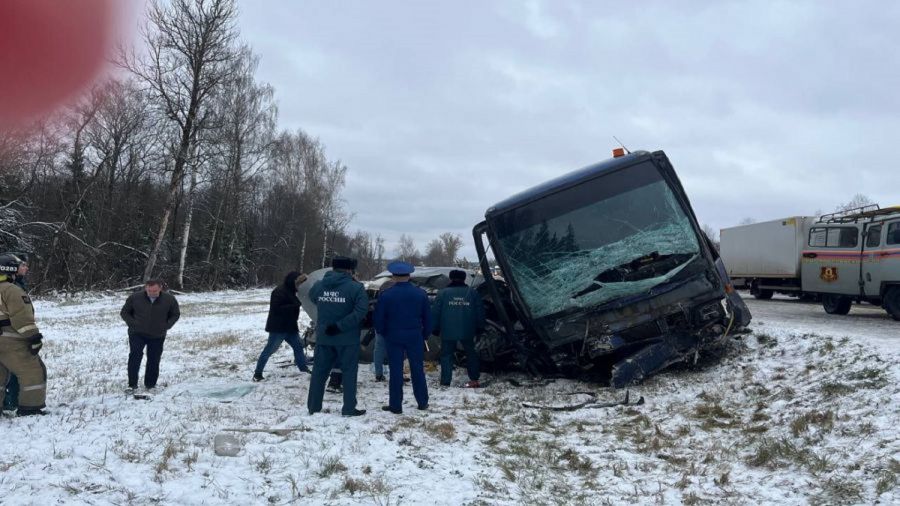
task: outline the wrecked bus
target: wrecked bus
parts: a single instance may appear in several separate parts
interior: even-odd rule
[[[489,251],[501,269],[502,280],[488,275],[482,288],[490,316],[496,323],[476,344],[485,360],[497,359],[512,349],[518,365],[534,372],[604,376],[615,388],[633,383],[672,364],[696,357],[700,350],[723,342],[729,333],[750,323],[749,310],[731,286],[720,258],[700,228],[680,181],[663,151],[627,153],[543,183],[500,202],[486,211],[485,220],[474,227],[473,234],[482,272],[490,272]]]
[[[700,350],[723,343],[729,334],[750,323],[750,312],[732,287],[719,255],[702,233],[679,180],[663,151],[632,153],[590,166],[524,191],[488,209],[484,220],[472,229],[482,273],[470,270],[466,283],[484,298],[487,320],[487,329],[474,340],[485,370],[523,369],[535,374],[557,374],[602,380],[621,388],[675,363],[695,358]],[[373,356],[372,315],[381,287],[391,274],[384,271],[366,284],[370,300],[369,315],[361,327],[361,362],[370,362]],[[455,267],[417,267],[410,280],[432,296],[449,283],[448,272]],[[312,324],[303,335],[307,343],[315,343],[316,310],[308,296],[310,286],[330,269],[315,270],[297,291]],[[439,356],[440,338],[430,337],[428,358]],[[500,269],[493,269],[487,252],[491,251]]]

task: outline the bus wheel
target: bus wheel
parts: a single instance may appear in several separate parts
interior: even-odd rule
[[[887,312],[896,320],[900,321],[900,287],[896,286],[889,289],[886,294],[883,301],[883,305]]]
[[[843,296],[831,294],[826,294],[822,296],[823,306],[827,314],[845,315],[849,313],[852,305],[852,301],[850,298]]]

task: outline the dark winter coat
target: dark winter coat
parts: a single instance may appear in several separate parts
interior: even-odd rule
[[[129,336],[139,336],[147,338],[165,338],[167,332],[180,319],[180,311],[177,301],[174,296],[166,292],[161,292],[159,297],[152,303],[145,290],[141,290],[129,296],[119,314],[127,324]]]
[[[374,325],[377,333],[385,337],[387,341],[391,342],[411,344],[417,341],[427,340],[431,332],[431,313],[427,292],[407,281],[395,284],[380,295],[377,300],[374,317]]]
[[[333,346],[360,345],[360,332],[360,327],[368,312],[368,297],[362,284],[354,280],[349,273],[338,271],[331,271],[326,273],[323,279],[315,283],[309,294],[311,301],[317,306],[316,338],[318,344]],[[331,336],[326,335],[326,329],[332,324],[336,324],[339,330],[338,334]]]
[[[299,272],[290,272],[286,276],[282,284],[275,288],[271,293],[269,310],[265,328],[265,332],[276,333],[299,332],[298,321],[301,303],[297,296],[295,281],[299,276]]]
[[[474,289],[461,282],[453,283],[440,291],[432,304],[432,320],[434,324],[434,333],[447,340],[469,340],[485,328],[485,316],[482,298]]]

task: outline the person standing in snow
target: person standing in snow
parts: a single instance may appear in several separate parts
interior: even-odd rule
[[[360,343],[360,327],[368,312],[368,297],[362,284],[353,278],[352,273],[356,266],[356,260],[344,257],[335,257],[332,261],[332,271],[326,273],[323,279],[315,283],[309,293],[310,300],[317,306],[316,343],[313,369],[308,397],[308,410],[311,415],[321,411],[326,382],[333,367],[339,366],[342,372],[343,416],[357,416],[365,414],[365,410],[357,409],[356,389]]]
[[[449,274],[450,284],[438,293],[432,305],[432,319],[434,326],[434,334],[441,336],[441,385],[450,386],[452,378],[454,354],[458,343],[462,344],[466,354],[469,382],[464,385],[468,388],[479,388],[479,360],[474,345],[474,337],[485,329],[485,316],[483,302],[480,295],[465,283],[467,272],[460,270],[452,270]]]
[[[162,283],[158,280],[148,280],[143,289],[130,295],[127,299],[120,313],[121,318],[127,323],[130,353],[128,359],[128,387],[125,393],[134,393],[138,385],[138,375],[145,347],[147,351],[147,360],[144,377],[145,388],[151,393],[155,390],[159,374],[159,366],[167,331],[171,329],[181,316],[176,298],[168,292],[162,290]]]
[[[5,396],[1,404],[3,411],[15,412],[18,408],[19,390],[19,384],[18,379],[14,374],[10,373],[9,378],[5,386]],[[13,281],[17,285],[27,294],[28,289],[25,278],[29,270],[28,263],[28,259],[26,255],[19,253],[14,254],[21,259],[20,263]],[[0,387],[2,387],[2,382],[0,382]]]
[[[263,371],[271,355],[278,350],[283,342],[287,342],[293,351],[295,364],[301,372],[309,373],[303,345],[300,339],[298,321],[301,303],[297,295],[297,287],[307,279],[306,275],[292,270],[285,277],[283,283],[275,288],[271,293],[269,309],[265,330],[269,335],[267,344],[260,355],[254,372],[253,381],[264,381]]]
[[[424,290],[410,283],[410,276],[415,269],[412,265],[405,262],[397,261],[390,263],[386,268],[392,273],[395,284],[380,295],[377,300],[374,317],[375,331],[385,337],[389,362],[389,404],[381,409],[397,414],[402,414],[403,380],[403,366],[404,356],[409,362],[413,390],[419,410],[427,410],[429,400],[424,370],[424,347],[432,329],[430,321],[430,306],[427,294]]]
[[[9,372],[18,376],[21,391],[17,416],[44,415],[46,396],[46,367],[38,355],[42,347],[42,336],[35,322],[34,308],[30,299],[23,289],[15,283],[16,277],[23,260],[15,254],[7,253],[0,256],[0,385],[6,385]],[[5,387],[0,392],[0,406],[5,399]]]

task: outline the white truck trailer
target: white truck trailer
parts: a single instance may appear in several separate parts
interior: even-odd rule
[[[802,295],[801,270],[801,255],[806,244],[809,231],[817,218],[808,216],[796,216],[781,219],[727,228],[720,230],[721,256],[735,288],[749,288],[752,295],[759,299],[770,299],[775,292],[798,296]]]

